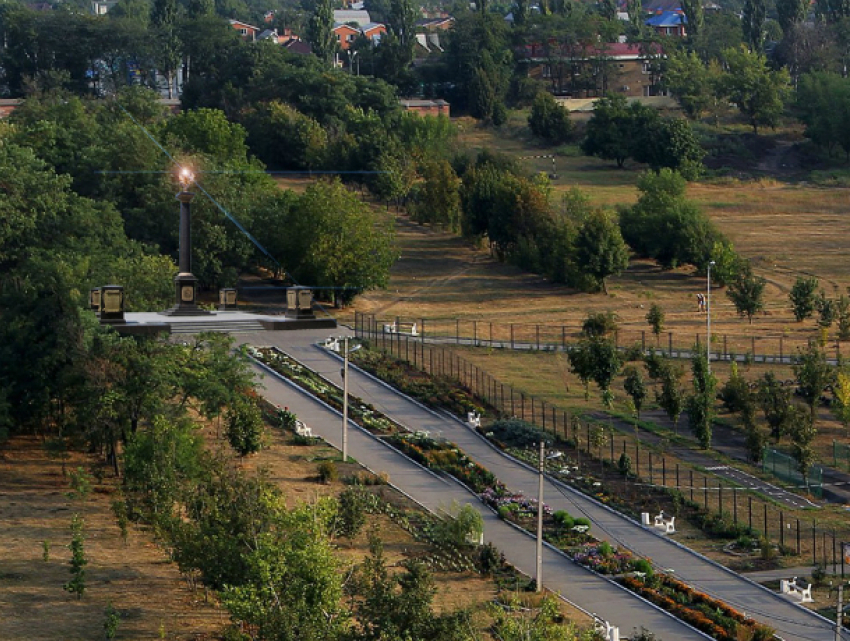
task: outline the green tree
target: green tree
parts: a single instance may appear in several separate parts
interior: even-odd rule
[[[751,51],[758,53],[762,53],[764,49],[765,31],[765,22],[767,13],[767,9],[765,0],[745,0],[743,9],[742,20],[742,24],[745,37]]]
[[[760,126],[775,127],[784,108],[784,104],[789,92],[790,77],[786,69],[772,70],[768,67],[765,56],[757,52],[752,53],[743,47],[724,50],[723,55],[728,71],[722,81],[722,90],[748,120],[756,135]],[[763,0],[753,0],[753,2],[763,2]]]
[[[70,570],[71,579],[62,587],[67,591],[77,596],[78,600],[82,597],[86,589],[86,574],[85,567],[88,563],[85,552],[84,545],[84,536],[83,532],[84,522],[76,513],[72,516],[71,529],[72,537],[68,547],[71,552]]]
[[[634,132],[632,156],[636,161],[646,163],[656,172],[665,167],[677,171],[686,179],[693,180],[699,177],[703,169],[702,158],[706,155],[689,123],[682,118],[660,119],[656,118],[640,129]]]
[[[567,110],[557,103],[553,96],[547,91],[539,91],[535,97],[528,120],[529,127],[533,135],[548,142],[559,144],[569,141],[573,134],[573,126]]]
[[[333,5],[331,0],[317,0],[313,14],[308,24],[307,38],[315,55],[326,64],[330,64],[337,47],[333,29]]]
[[[454,170],[448,161],[444,160],[427,161],[422,170],[423,183],[419,194],[419,198],[413,210],[412,214],[415,220],[440,226],[452,232],[459,233],[461,229],[460,195],[459,190],[461,182]]]
[[[351,539],[359,534],[366,522],[366,514],[370,496],[362,487],[355,486],[347,488],[339,495],[336,525],[336,532],[341,536]]]
[[[689,423],[692,431],[703,448],[708,450],[711,446],[712,432],[712,422],[715,414],[714,405],[715,397],[716,379],[709,371],[707,358],[705,354],[699,353],[692,356],[693,394],[688,399],[687,404]]]
[[[154,54],[159,71],[165,76],[167,85],[168,99],[172,98],[174,89],[174,75],[180,61],[180,53],[181,45],[177,31],[178,7],[176,0],[153,0],[150,22],[153,29],[155,42]]]
[[[597,282],[604,293],[608,294],[606,279],[612,275],[618,275],[628,267],[629,258],[627,248],[622,236],[618,225],[602,210],[595,210],[584,222],[578,232],[575,245],[578,265]]]
[[[798,277],[793,285],[789,295],[795,319],[800,322],[812,315],[815,309],[816,294],[818,286],[818,280],[814,277]]]
[[[711,77],[707,66],[696,52],[679,51],[673,50],[668,55],[664,77],[664,84],[673,94],[687,116],[692,119],[699,119],[712,105],[714,88],[711,81]]]
[[[623,167],[626,160],[633,156],[635,146],[633,142],[635,138],[648,124],[657,120],[658,116],[656,111],[637,102],[628,103],[623,94],[608,94],[596,102],[592,116],[587,125],[581,147],[584,154],[616,161],[618,167]]]
[[[703,29],[704,23],[704,12],[701,0],[683,0],[682,5],[682,9],[685,15],[687,22],[687,29],[689,37],[693,39],[699,36]]]
[[[254,399],[240,394],[228,409],[225,418],[227,438],[234,450],[241,456],[257,452],[262,447],[263,433],[263,423],[262,414],[259,407]]]
[[[793,369],[797,382],[797,391],[809,407],[812,426],[816,421],[817,417],[816,413],[821,397],[828,386],[834,381],[835,373],[832,367],[827,363],[826,356],[815,345],[811,345],[806,351],[799,352],[794,359]]]
[[[493,605],[489,611],[494,620],[493,627],[494,637],[503,641],[576,641],[582,636],[573,623],[565,624],[561,619],[558,603],[554,597],[546,596],[538,608],[533,609],[523,608],[517,601],[515,607],[509,608]]]
[[[758,401],[770,429],[771,436],[777,443],[785,433],[789,430],[789,420],[791,409],[791,389],[783,387],[782,382],[770,370],[760,378],[757,395]]]
[[[724,238],[706,215],[692,202],[685,198],[686,181],[680,174],[669,169],[663,169],[657,173],[649,172],[642,175],[637,183],[640,195],[635,206],[620,208],[620,225],[623,237],[637,254],[657,260],[663,267],[673,267],[684,264],[692,264],[701,269],[706,267],[712,258],[712,251],[718,242],[726,242]]]
[[[647,389],[641,372],[635,367],[630,367],[625,369],[624,389],[631,399],[634,406],[637,417],[640,418],[640,412],[647,395]]]
[[[656,338],[656,345],[660,341],[660,336],[664,329],[665,317],[664,311],[657,303],[653,303],[646,315],[646,320]]]
[[[809,3],[804,0],[777,0],[776,6],[777,18],[782,29],[783,33],[787,33],[795,26],[803,22],[807,16],[809,8]]]
[[[798,405],[793,405],[789,419],[789,431],[792,442],[792,454],[797,464],[797,471],[803,476],[807,491],[809,486],[809,481],[808,477],[810,469],[816,458],[816,454],[812,445],[817,432],[814,426],[814,416]]]
[[[603,402],[607,408],[612,405],[613,397],[610,390],[611,383],[619,373],[623,363],[622,357],[617,348],[613,339],[600,336],[594,336],[583,341],[587,350],[590,367],[591,379],[596,383],[602,392]]]
[[[390,268],[398,256],[392,242],[394,237],[391,221],[380,217],[354,194],[350,192],[338,181],[312,184],[300,198],[292,213],[291,227],[294,238],[301,239],[300,247],[292,247],[290,270],[300,282],[307,282],[319,287],[334,287],[335,301],[348,302],[359,292],[386,286]]]
[[[750,324],[754,315],[764,309],[764,290],[767,281],[763,278],[754,274],[748,264],[742,269],[735,281],[728,285],[727,296],[733,303],[739,315],[746,315]]]
[[[677,432],[678,420],[684,408],[685,400],[685,391],[681,384],[681,379],[683,372],[681,368],[677,366],[666,366],[659,373],[661,380],[661,388],[660,392],[656,392],[656,400],[668,417],[674,424],[674,428]]]

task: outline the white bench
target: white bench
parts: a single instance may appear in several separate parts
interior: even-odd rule
[[[415,337],[419,335],[417,323],[403,322],[394,322],[390,324],[384,324],[383,329],[384,333],[394,334],[395,333],[408,334]]]
[[[791,581],[785,580],[780,580],[780,587],[781,593],[787,595],[799,598],[801,603],[807,603],[813,601],[811,593],[812,588],[811,584],[804,588],[800,585],[797,584],[797,577],[793,577]]]
[[[307,426],[300,420],[296,420],[295,427],[295,431],[298,436],[308,438],[313,438],[313,436],[311,428]]]
[[[605,641],[620,641],[619,628],[612,625],[607,621],[603,620],[594,614],[593,617],[595,630],[602,634]]]
[[[474,429],[480,427],[480,421],[481,417],[479,413],[475,412],[467,412],[467,425]]]
[[[589,526],[585,525],[576,525],[572,527],[572,530],[582,534],[587,532],[590,528]]]
[[[340,352],[339,339],[337,338],[329,338],[325,340],[324,347],[329,350],[335,352]]]
[[[666,534],[675,534],[675,516],[669,517],[665,517],[663,511],[650,520],[650,514],[646,512],[642,512],[642,525],[646,527],[650,527],[650,525],[661,530]]]

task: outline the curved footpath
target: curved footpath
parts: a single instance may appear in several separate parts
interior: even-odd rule
[[[544,489],[544,501],[554,510],[562,509],[591,519],[595,536],[626,547],[700,591],[720,599],[740,611],[774,628],[785,641],[837,641],[832,622],[730,571],[568,487],[547,477]],[[494,473],[508,488],[534,498],[537,493],[537,472],[492,447],[488,442],[458,420],[431,411],[354,367],[350,369],[349,391],[412,430],[426,430],[455,442],[466,454]],[[544,584],[569,600],[619,626],[623,635],[642,625],[666,641],[705,637],[696,631],[640,601],[636,597],[548,549],[544,553]],[[393,484],[430,509],[446,508],[454,500],[467,503],[472,496],[466,490],[431,474],[358,429],[349,429],[350,454],[372,470],[389,472]],[[275,345],[337,384],[341,384],[341,360],[314,345],[330,333],[316,330],[300,332],[264,332],[239,338],[256,346]],[[341,440],[339,415],[310,397],[271,377],[264,378],[265,396],[275,404],[288,405],[316,432],[338,447]],[[490,510],[477,503],[485,519],[485,537],[504,551],[508,560],[526,574],[534,575],[534,546],[531,539],[497,518]],[[841,639],[850,640],[846,632]]]

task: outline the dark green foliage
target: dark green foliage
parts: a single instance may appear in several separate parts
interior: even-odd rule
[[[728,284],[727,296],[733,303],[740,317],[746,315],[750,324],[754,315],[764,309],[764,291],[767,281],[763,278],[754,274],[748,263],[745,263],[735,280]]]
[[[539,91],[534,100],[528,120],[529,127],[533,135],[548,142],[555,144],[561,144],[570,140],[573,134],[573,126],[567,110],[556,102],[553,96],[547,91]]]
[[[699,36],[703,29],[704,21],[704,11],[702,2],[699,0],[683,0],[682,4],[682,8],[687,20],[687,26],[688,36],[693,39]]]
[[[702,158],[706,155],[687,120],[679,118],[663,119],[655,118],[638,131],[634,132],[632,142],[634,148],[632,155],[636,161],[648,164],[655,172],[665,167],[677,171],[688,180],[696,180],[703,171]]]
[[[365,524],[367,510],[371,496],[361,487],[355,486],[347,488],[339,495],[336,522],[336,532],[341,536],[351,539],[359,534]]]
[[[639,369],[635,367],[628,367],[625,371],[624,389],[631,399],[634,406],[637,417],[640,418],[640,412],[648,392],[642,375]]]
[[[797,470],[805,480],[806,485],[808,489],[808,473],[817,456],[812,445],[817,432],[814,425],[814,415],[801,406],[793,405],[791,411],[789,432],[792,443],[792,454],[797,464]]]
[[[821,397],[827,387],[835,381],[835,370],[826,362],[826,356],[813,344],[808,350],[799,352],[794,360],[793,370],[797,381],[797,393],[804,399],[810,410],[812,425],[816,418],[816,410],[821,401]],[[791,429],[795,428],[792,424]]]
[[[646,322],[650,325],[652,332],[656,337],[656,342],[658,342],[660,338],[660,334],[663,332],[664,328],[665,315],[663,310],[657,303],[653,303],[646,315]]]
[[[784,103],[789,93],[790,78],[787,69],[772,70],[768,67],[766,57],[756,49],[753,53],[742,46],[738,48],[724,50],[723,57],[727,67],[727,72],[722,79],[721,90],[748,120],[757,135],[760,126],[775,127],[784,109]],[[764,0],[750,0],[763,6]]]
[[[670,267],[686,264],[691,264],[704,269],[712,257],[712,251],[716,243],[726,240],[705,214],[692,202],[684,197],[686,182],[681,175],[668,169],[663,169],[657,174],[646,172],[637,183],[641,194],[636,205],[620,209],[620,221],[622,234],[626,242],[640,255],[655,259],[663,266]]]
[[[504,566],[505,562],[504,554],[490,542],[479,548],[476,565],[480,573],[486,576],[491,575]]]
[[[327,460],[319,463],[317,467],[317,477],[319,482],[325,484],[338,480],[338,472],[337,467],[334,461]]]
[[[637,102],[628,104],[626,98],[620,94],[609,94],[596,102],[593,115],[587,125],[584,139],[581,144],[582,151],[587,155],[594,155],[604,159],[616,161],[618,167],[623,167],[625,161],[633,155],[633,140],[648,124],[658,118],[657,113],[652,108],[644,106]]]
[[[795,282],[789,294],[795,319],[800,322],[811,316],[815,308],[818,280],[813,277],[798,277]]]
[[[582,334],[586,337],[597,337],[607,336],[616,332],[618,328],[617,317],[614,312],[609,311],[607,312],[599,312],[589,314],[582,324]]]
[[[333,3],[329,0],[319,0],[315,3],[315,7],[307,29],[307,38],[315,55],[326,64],[330,64],[333,55],[336,50],[337,46],[333,29]]]
[[[629,455],[623,452],[618,460],[617,466],[619,471],[623,476],[628,477],[632,474],[632,461]]]
[[[830,328],[835,321],[837,314],[837,309],[836,302],[826,296],[825,292],[821,291],[815,300],[815,307],[819,314],[818,323],[819,327],[824,328]]]
[[[771,370],[763,375],[759,382],[758,401],[770,429],[771,436],[777,443],[789,428],[789,420],[791,408],[791,388],[783,386],[781,382]]]
[[[568,356],[572,371],[580,378],[587,388],[591,380],[595,382],[602,392],[603,402],[608,406],[611,402],[610,384],[619,372],[623,363],[622,358],[612,339],[599,336],[593,336],[583,340],[569,351]]]
[[[567,512],[563,510],[559,510],[553,513],[553,519],[560,529],[565,531],[571,529],[575,524],[575,519]]]
[[[767,12],[766,4],[765,0],[745,0],[744,5],[742,19],[743,29],[745,37],[752,51],[759,53],[763,52],[764,48],[765,32],[765,23]]]
[[[263,433],[263,425],[262,414],[255,400],[246,396],[238,396],[228,409],[225,416],[226,434],[229,442],[235,451],[242,457],[257,452],[262,447]]]
[[[705,449],[709,449],[711,445],[712,431],[712,421],[714,417],[714,409],[716,378],[710,373],[706,356],[701,353],[692,357],[692,369],[694,394],[689,397],[687,402],[688,418],[691,429],[701,446]]]
[[[809,3],[805,0],[777,0],[776,4],[777,18],[783,33],[788,33],[793,27],[798,25],[804,21],[807,16],[809,8]]]
[[[618,225],[612,220],[608,214],[600,210],[594,210],[579,228],[575,243],[576,249],[576,259],[579,266],[598,284],[598,288],[607,294],[607,277],[620,274],[628,267],[629,259],[628,251]]]
[[[661,390],[656,392],[656,400],[665,412],[670,420],[674,423],[674,429],[677,430],[679,418],[684,408],[685,402],[685,392],[680,383],[683,372],[679,366],[674,366],[669,365],[660,370]]]
[[[493,433],[491,438],[506,447],[519,448],[527,448],[532,447],[538,444],[542,437],[545,441],[548,437],[532,424],[526,422],[515,418],[497,420],[489,426],[488,431]]]
[[[752,392],[750,391],[749,384],[739,372],[737,363],[733,362],[731,375],[722,388],[719,395],[727,411],[734,413],[744,412],[749,404],[753,404]]]
[[[114,639],[121,620],[120,612],[114,608],[111,602],[107,606],[104,613],[104,622],[103,624],[105,636],[107,640]]]
[[[78,600],[82,597],[86,589],[86,574],[85,567],[88,563],[86,556],[84,547],[83,520],[76,514],[72,517],[71,528],[72,537],[68,547],[71,552],[70,570],[71,578],[63,587],[66,591],[77,596]]]

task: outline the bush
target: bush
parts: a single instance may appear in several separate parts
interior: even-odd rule
[[[283,429],[290,430],[294,430],[296,424],[297,416],[286,407],[283,409],[278,409],[277,415],[278,425]]]
[[[487,575],[491,575],[502,567],[505,562],[504,554],[497,549],[492,543],[488,543],[481,547],[478,553],[476,561],[476,567],[481,574]]]
[[[366,520],[366,513],[370,496],[361,488],[356,486],[345,489],[338,498],[338,508],[336,522],[336,530],[339,535],[350,539],[354,537],[362,530]]]
[[[627,477],[631,475],[632,471],[632,463],[631,459],[627,453],[623,452],[620,457],[618,463],[618,470],[622,475]]]
[[[322,461],[317,467],[318,479],[320,483],[326,484],[338,480],[338,472],[337,467],[334,461]]]
[[[589,528],[592,526],[591,522],[588,518],[584,517],[579,517],[574,519],[574,525],[577,526],[585,526]]]
[[[569,117],[567,110],[557,103],[553,96],[546,91],[539,91],[534,100],[528,122],[531,132],[537,137],[555,144],[559,144],[569,141],[573,134],[573,125]]]
[[[635,559],[632,564],[632,571],[640,572],[646,575],[646,577],[650,577],[654,575],[654,570],[651,564],[648,560],[644,559]]]
[[[567,512],[563,510],[559,510],[553,514],[553,518],[558,526],[562,529],[567,530],[571,529],[575,525],[575,521],[571,515]]]

